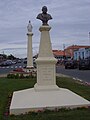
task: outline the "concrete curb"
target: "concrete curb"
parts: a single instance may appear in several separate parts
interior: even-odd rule
[[[61,77],[70,77],[70,76],[59,73],[56,73],[56,76]]]
[[[7,77],[7,74],[1,74],[0,77]]]

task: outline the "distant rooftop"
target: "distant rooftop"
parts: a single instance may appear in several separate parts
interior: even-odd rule
[[[53,50],[53,54],[57,56],[61,56],[59,55],[64,56],[64,51],[60,50]]]
[[[90,48],[90,46],[77,45],[73,45],[66,48],[67,49],[73,49],[86,48]]]

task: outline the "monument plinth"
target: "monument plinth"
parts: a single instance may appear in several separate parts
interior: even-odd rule
[[[56,68],[55,68],[57,60],[54,58],[51,45],[50,36],[49,32],[51,28],[50,26],[44,25],[39,28],[39,29],[41,33],[40,44],[39,49],[39,53],[38,57],[36,61],[37,65],[37,82],[34,87],[36,91],[43,90],[58,90],[58,86],[56,84]]]

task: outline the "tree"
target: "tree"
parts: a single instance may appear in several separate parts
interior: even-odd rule
[[[8,59],[13,60],[17,58],[15,57],[14,57],[11,53],[9,56],[8,54]]]

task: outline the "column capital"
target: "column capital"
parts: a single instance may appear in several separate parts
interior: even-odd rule
[[[27,35],[30,36],[28,35],[33,36],[33,33],[32,32],[28,32]]]
[[[43,25],[39,28],[40,32],[44,31],[48,31],[52,28],[51,27],[46,25],[47,26]]]

